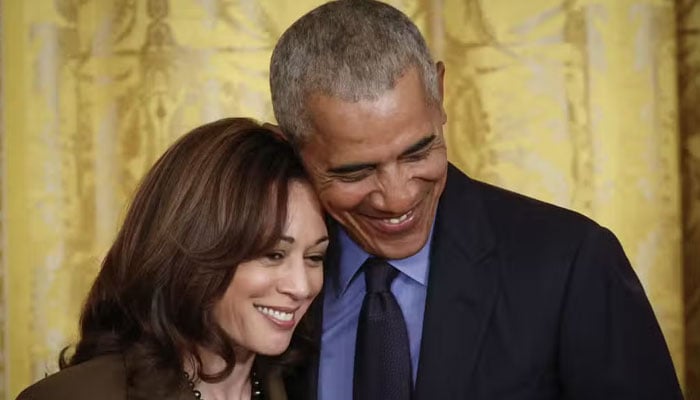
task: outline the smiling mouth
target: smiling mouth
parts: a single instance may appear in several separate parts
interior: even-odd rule
[[[388,224],[393,225],[398,225],[407,220],[411,217],[413,216],[413,210],[411,210],[400,216],[391,218],[382,219],[382,221]]]
[[[292,321],[294,317],[294,312],[290,312],[272,308],[268,307],[260,306],[256,305],[255,308],[261,313],[267,316],[276,320],[284,323]]]

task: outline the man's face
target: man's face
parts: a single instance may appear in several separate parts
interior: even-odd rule
[[[447,159],[442,127],[446,120],[442,104],[429,104],[419,72],[413,67],[401,77],[394,88],[372,101],[347,102],[337,98],[320,95],[311,97],[307,105],[315,131],[301,150],[301,155],[323,206],[332,217],[342,224],[352,238],[370,254],[389,259],[401,259],[417,253],[427,241],[435,215],[438,201],[446,181]],[[440,87],[442,87],[442,71],[439,70]]]

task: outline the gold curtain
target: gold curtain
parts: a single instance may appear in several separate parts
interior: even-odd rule
[[[56,369],[57,351],[74,340],[79,307],[115,233],[127,202],[143,172],[176,137],[200,123],[230,114],[272,120],[267,79],[269,56],[276,39],[291,22],[322,1],[314,0],[0,0],[1,47],[1,142],[0,253],[0,318],[5,329],[0,337],[0,398],[13,399],[22,388]],[[700,99],[700,0],[679,0],[393,0],[421,26],[436,56],[446,62],[447,131],[451,160],[473,176],[584,213],[612,229],[621,240],[651,300],[689,398],[700,398],[700,114],[696,112]]]
[[[700,114],[698,110],[700,106],[700,0],[680,0],[676,6],[678,41],[678,78],[681,163],[681,179],[683,212],[684,286],[685,328],[685,352],[687,369],[686,392],[688,399],[700,399]]]

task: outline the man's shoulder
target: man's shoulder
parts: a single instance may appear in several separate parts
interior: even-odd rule
[[[455,168],[448,176],[447,199],[441,203],[443,217],[447,216],[450,225],[472,223],[477,219],[481,222],[479,226],[482,234],[488,232],[500,248],[512,250],[516,253],[533,255],[538,254],[550,254],[571,255],[589,235],[613,236],[608,231],[589,218],[575,211],[532,198],[515,192],[467,177]],[[471,211],[462,211],[466,207],[471,207]]]
[[[123,356],[118,354],[97,357],[77,365],[66,368],[39,381],[25,389],[16,400],[36,400],[69,398],[78,400],[99,398],[107,400],[122,400],[126,398],[126,377]]]
[[[535,227],[541,228],[566,226],[568,230],[575,229],[587,230],[593,227],[600,227],[593,220],[575,211],[518,193],[484,182],[470,178],[454,168],[448,181],[453,190],[477,197],[482,211],[486,213],[489,221],[497,229],[524,229],[529,230]],[[450,204],[453,208],[456,204]]]
[[[502,188],[482,182],[475,181],[474,183],[479,189],[483,196],[485,208],[490,212],[492,220],[497,223],[506,223],[511,226],[530,224],[539,225],[565,225],[569,228],[577,227],[581,229],[585,229],[597,224],[589,218],[575,211]]]

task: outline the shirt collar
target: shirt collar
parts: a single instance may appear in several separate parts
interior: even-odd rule
[[[338,226],[338,239],[340,246],[339,271],[335,289],[336,296],[342,295],[348,287],[351,282],[364,262],[370,255],[352,240],[342,226]],[[431,246],[434,223],[424,246],[415,254],[409,257],[403,259],[387,260],[391,265],[407,276],[421,285],[426,286],[428,275],[430,244]]]

